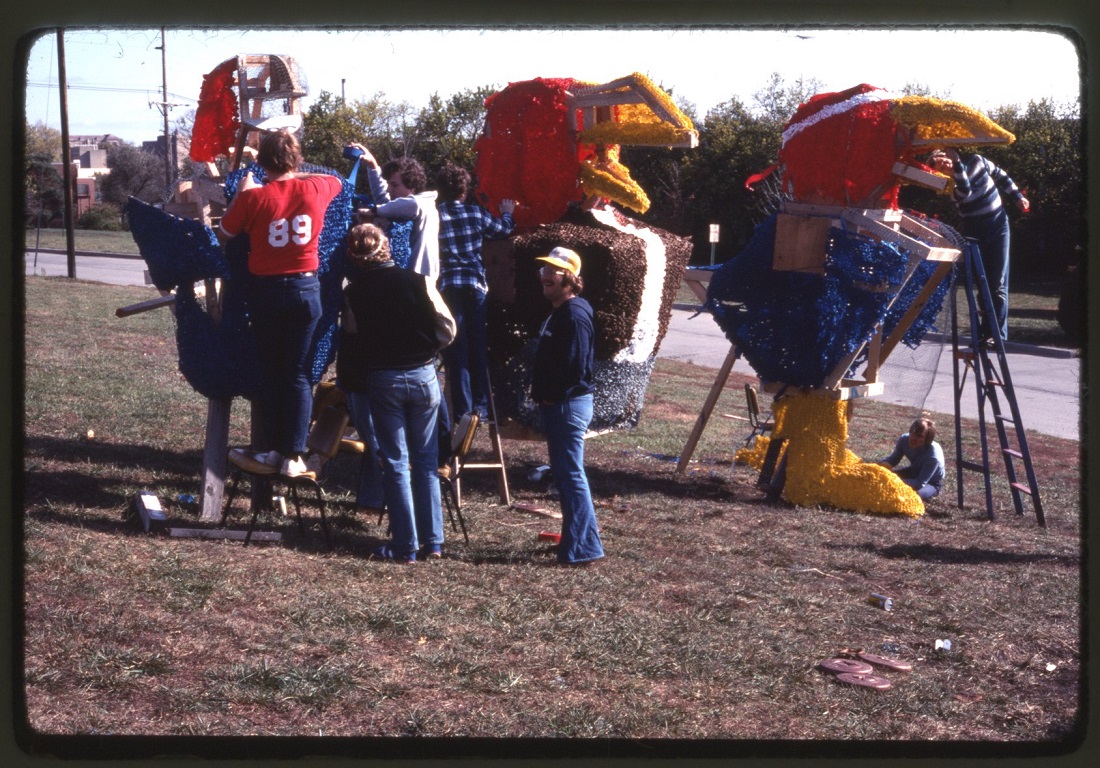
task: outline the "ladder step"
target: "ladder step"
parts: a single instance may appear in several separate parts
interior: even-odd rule
[[[999,421],[1010,424],[1013,424],[1014,422],[1011,417],[1001,414],[999,414],[994,417]]]
[[[1026,494],[1031,495],[1031,490],[1029,486],[1025,484],[1017,482],[1013,482],[1009,484],[1013,488],[1021,492]]]
[[[965,469],[984,473],[987,467],[983,464],[966,460],[962,460],[957,462],[959,466]]]
[[[465,463],[463,466],[464,469],[469,470],[498,469],[505,467],[500,463]]]
[[[1001,451],[1006,455],[1011,456],[1017,458],[1023,458],[1023,454],[1019,451],[1014,449],[1009,448],[1005,448]]]

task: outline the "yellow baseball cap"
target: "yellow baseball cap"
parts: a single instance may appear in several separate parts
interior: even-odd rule
[[[581,270],[581,258],[576,252],[570,249],[562,247],[555,247],[547,256],[539,257],[536,260],[542,261],[564,270],[578,277]]]

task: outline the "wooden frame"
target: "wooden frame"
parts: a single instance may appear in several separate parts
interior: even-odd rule
[[[844,401],[881,395],[886,387],[878,379],[878,371],[927,304],[935,290],[950,272],[962,253],[936,232],[902,211],[894,209],[860,209],[787,202],[781,209],[780,216],[826,218],[830,224],[794,224],[792,244],[817,248],[821,229],[844,222],[861,232],[883,241],[895,243],[910,252],[905,278],[898,295],[914,274],[918,265],[926,260],[940,263],[889,336],[883,340],[881,327],[875,329],[870,338],[839,362],[825,379],[821,387],[801,390],[815,395]],[[685,471],[739,354],[737,346],[732,346],[718,372],[678,461],[677,472]],[[703,284],[709,283],[712,272],[700,270],[698,275],[688,275],[692,270],[686,270],[684,281],[701,302],[705,302],[707,291]],[[869,349],[863,380],[845,378],[848,370],[864,349]],[[789,386],[780,382],[766,382],[760,387],[763,391],[777,396]],[[816,254],[805,257],[795,253],[791,262],[804,267],[817,259]]]

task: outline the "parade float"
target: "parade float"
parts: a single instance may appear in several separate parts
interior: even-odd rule
[[[946,193],[953,182],[918,160],[918,156],[948,146],[1012,143],[1014,136],[975,110],[959,103],[918,96],[900,96],[864,83],[841,92],[819,94],[800,106],[785,127],[777,164],[747,180],[750,186],[777,172],[786,201],[760,226],[742,252],[712,273],[705,304],[733,346],[759,375],[764,391],[774,396],[775,429],[736,454],[739,461],[772,473],[777,462],[783,467],[782,499],[802,506],[825,504],[854,511],[921,516],[925,508],[919,497],[890,470],[861,460],[846,447],[852,400],[883,393],[880,369],[897,345],[917,346],[932,328],[951,284],[950,276],[964,239],[950,227],[898,207],[899,186],[913,182]]]

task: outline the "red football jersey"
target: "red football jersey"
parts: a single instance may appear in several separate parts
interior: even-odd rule
[[[249,270],[254,275],[277,275],[317,270],[318,266],[318,237],[323,225],[325,212],[329,203],[343,188],[336,176],[322,174],[296,177],[280,181],[268,182],[261,187],[240,192],[221,221],[221,228],[226,235],[232,237],[246,231],[250,237]]]

